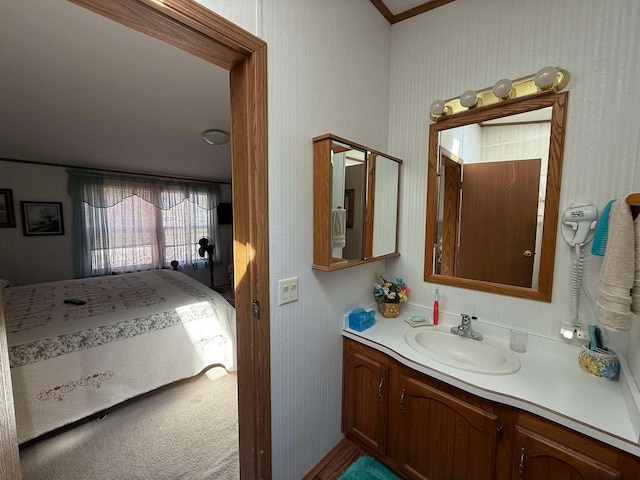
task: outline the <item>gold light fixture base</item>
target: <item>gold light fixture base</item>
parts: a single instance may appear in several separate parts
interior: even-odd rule
[[[570,79],[569,72],[556,66],[557,73],[552,85],[545,87],[539,87],[534,79],[540,72],[513,80],[513,85],[511,90],[507,96],[503,98],[497,97],[493,92],[493,87],[488,87],[484,89],[477,91],[477,101],[475,105],[471,107],[466,107],[461,104],[460,97],[455,97],[444,101],[444,107],[441,114],[434,114],[434,111],[430,112],[430,117],[434,121],[469,110],[470,109],[484,107],[508,100],[531,96],[551,90],[557,92],[561,91],[568,83]],[[548,67],[542,70],[547,70]]]

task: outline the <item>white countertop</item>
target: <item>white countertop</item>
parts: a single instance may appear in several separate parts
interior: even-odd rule
[[[577,363],[580,347],[529,334],[526,353],[516,353],[521,362],[521,368],[513,374],[497,375],[469,372],[433,360],[419,353],[409,346],[405,340],[405,333],[414,328],[434,328],[429,326],[412,327],[403,321],[413,315],[421,315],[431,319],[431,311],[422,307],[404,304],[399,318],[387,319],[377,313],[375,325],[361,332],[349,329],[347,322],[341,334],[388,355],[406,366],[483,398],[516,407],[540,416],[640,457],[640,412],[638,408],[639,394],[623,358],[620,377],[617,381],[604,379],[585,373]],[[471,326],[488,338],[508,346],[510,329],[475,320]],[[450,327],[459,324],[459,317],[441,312],[439,326]]]

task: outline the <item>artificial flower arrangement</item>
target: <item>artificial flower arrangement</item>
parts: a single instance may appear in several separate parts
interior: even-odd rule
[[[397,303],[406,302],[408,299],[409,288],[402,278],[396,277],[395,283],[386,280],[381,274],[377,274],[377,280],[374,284],[374,297],[379,304],[384,303]]]

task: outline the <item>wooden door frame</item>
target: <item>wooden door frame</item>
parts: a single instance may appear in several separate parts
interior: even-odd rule
[[[68,0],[110,19],[163,41],[230,71],[231,96],[234,233],[234,275],[236,279],[236,303],[238,350],[238,379],[240,472],[243,479],[271,479],[271,442],[269,316],[267,137],[267,60],[266,45],[262,40],[191,0]],[[4,321],[0,307],[0,477],[9,480],[21,478]],[[258,319],[251,314],[253,303],[259,306]]]

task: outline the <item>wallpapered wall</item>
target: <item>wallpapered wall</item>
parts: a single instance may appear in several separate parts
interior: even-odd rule
[[[608,200],[640,187],[640,172],[636,158],[640,145],[640,118],[628,98],[639,74],[640,8],[634,0],[612,2],[577,0],[528,2],[508,0],[459,0],[390,27],[368,0],[268,0],[198,0],[203,4],[268,42],[269,169],[273,479],[298,479],[340,439],[341,318],[351,307],[371,302],[371,282],[377,270],[404,276],[413,289],[411,301],[429,306],[436,286],[422,282],[429,106],[434,99],[453,97],[470,88],[485,88],[504,76],[514,78],[529,74],[546,65],[560,65],[572,73],[561,207],[586,198],[601,208]],[[402,178],[400,259],[327,274],[309,270],[312,259],[312,137],[329,131],[404,159]],[[440,286],[442,311],[454,313],[468,312],[492,322],[556,338],[560,320],[568,318],[571,260],[566,245],[558,243],[553,303],[547,304]],[[277,278],[300,276],[300,302],[277,307]],[[601,260],[588,258],[585,283],[592,299],[595,295]],[[629,357],[640,378],[638,320],[629,341]],[[583,295],[581,313],[586,322],[593,323],[592,312]]]
[[[395,156],[395,152],[387,150],[389,106],[390,25],[368,0],[293,0],[238,2],[198,1],[267,41],[268,60],[270,260],[271,316],[271,350],[273,479],[298,479],[340,440],[342,344],[340,334],[344,316],[352,307],[372,303],[372,285],[376,271],[384,269],[384,262],[329,273],[312,271],[313,245],[313,136],[331,133]],[[277,279],[299,276],[299,302],[277,306]]]
[[[0,161],[0,169],[1,187],[12,189],[16,220],[16,228],[0,228],[0,277],[9,280],[15,285],[20,285],[74,278],[72,254],[72,234],[71,230],[72,210],[72,199],[67,193],[67,176],[63,168],[59,168]],[[62,202],[62,211],[65,235],[38,237],[23,236],[20,201]]]
[[[505,0],[483,2],[458,0],[430,12],[398,24],[392,28],[390,148],[406,160],[403,178],[400,247],[402,257],[390,262],[390,267],[413,285],[413,297],[430,304],[436,285],[422,282],[425,236],[424,225],[429,117],[429,103],[438,98],[451,98],[467,90],[489,87],[501,77],[515,78],[531,74],[546,65],[561,66],[570,72],[568,115],[560,204],[561,212],[576,201],[593,201],[600,211],[610,198],[623,198],[628,192],[640,190],[640,165],[638,161],[640,118],[637,114],[637,103],[629,101],[640,67],[636,59],[640,49],[640,5],[633,0],[624,0],[615,3],[583,0],[525,2]],[[457,314],[464,312],[503,326],[512,326],[552,338],[559,338],[559,322],[569,320],[571,259],[570,250],[559,233],[556,251],[553,298],[550,304],[448,287],[439,286],[441,310]],[[602,259],[587,253],[584,281],[589,297],[581,292],[580,317],[585,324],[595,323],[592,305],[596,298]],[[639,319],[635,318],[635,326],[631,335],[607,334],[608,340],[622,350],[627,350],[636,378],[640,378],[640,336]]]

